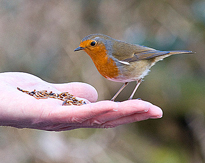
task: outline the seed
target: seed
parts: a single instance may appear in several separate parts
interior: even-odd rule
[[[47,90],[37,91],[34,89],[33,91],[29,91],[21,89],[22,88],[17,87],[18,90],[27,94],[34,97],[34,98],[39,99],[44,99],[51,98],[58,99],[63,101],[62,105],[75,105],[79,106],[85,104],[86,104],[86,102],[82,100],[78,100],[78,99],[68,92],[63,92],[59,94],[57,93],[53,93],[52,91],[48,92]]]

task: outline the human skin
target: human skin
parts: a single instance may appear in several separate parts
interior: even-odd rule
[[[121,125],[149,119],[149,118],[154,119],[162,117],[162,110],[158,107],[146,101],[136,99],[120,102],[116,102],[105,100],[96,102],[98,97],[97,91],[89,84],[77,82],[60,84],[49,83],[31,74],[19,72],[6,72],[0,74],[0,126],[10,126],[20,128],[28,128],[51,131],[62,131],[80,128],[112,128]],[[52,91],[56,93],[64,92],[68,92],[77,97],[83,98],[88,103],[80,106],[62,106],[62,101],[55,99],[37,99],[16,89],[18,87],[31,91],[35,89],[38,90],[45,90]]]

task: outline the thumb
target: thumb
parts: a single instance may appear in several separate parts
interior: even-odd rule
[[[88,84],[79,82],[71,82],[71,83],[55,84],[52,85],[58,90],[62,92],[68,92],[76,97],[78,97],[86,99],[90,101],[91,102],[96,102],[98,97],[98,94],[95,88],[92,86]]]

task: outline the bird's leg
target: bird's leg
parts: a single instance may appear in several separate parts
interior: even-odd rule
[[[112,101],[114,101],[116,98],[120,93],[128,84],[128,82],[125,82],[124,84],[119,90],[113,97],[111,100]]]
[[[142,81],[142,77],[141,79],[137,80],[137,83],[131,95],[130,95],[129,99],[130,101],[133,97],[137,89]]]

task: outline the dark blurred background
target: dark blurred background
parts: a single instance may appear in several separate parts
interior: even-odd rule
[[[164,114],[163,119],[151,120],[125,125],[112,129],[79,129],[60,133],[7,127],[0,127],[0,161],[6,163],[58,163],[134,163],[205,163],[205,122],[204,118],[205,108],[205,0],[99,0],[57,0],[0,0],[0,72],[19,71],[33,74],[49,82],[60,83],[79,81],[88,83],[95,87],[99,94],[99,100],[110,99],[122,85],[122,83],[115,83],[104,78],[99,74],[89,56],[84,52],[74,53],[74,49],[78,47],[80,40],[88,34],[97,33],[102,33],[118,39],[155,48],[161,50],[190,50],[196,52],[195,54],[176,55],[165,59],[154,66],[139,88],[135,96],[159,106],[163,109]],[[117,100],[122,101],[128,98],[134,87],[134,82],[126,88]]]

